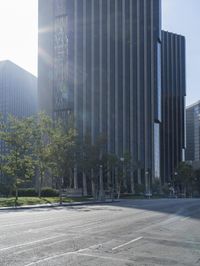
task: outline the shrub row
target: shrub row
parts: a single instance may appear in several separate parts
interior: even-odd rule
[[[19,191],[18,192],[20,197],[33,197],[38,196],[38,192],[35,189],[31,188],[22,188],[24,189],[19,189]],[[41,197],[55,197],[59,196],[59,192],[57,190],[50,188],[43,188],[41,191]]]
[[[34,197],[38,196],[38,192],[33,188],[22,188],[18,190],[18,193],[19,197]],[[41,192],[41,196],[44,197],[55,197],[59,196],[59,194],[58,190],[50,188],[43,188]],[[10,192],[10,191],[9,187],[3,184],[0,184],[0,196],[9,196]],[[13,196],[15,196],[15,192],[13,190],[12,195]]]

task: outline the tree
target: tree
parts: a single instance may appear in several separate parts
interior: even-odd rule
[[[41,191],[43,184],[45,176],[47,173],[50,166],[50,153],[49,144],[53,131],[53,123],[50,117],[49,117],[44,113],[39,113],[35,118],[35,122],[33,125],[33,129],[32,129],[34,141],[33,146],[33,155],[34,157],[37,170],[38,180],[38,196],[41,197]]]
[[[33,177],[34,173],[34,162],[32,156],[31,157],[32,151],[32,147],[33,139],[32,130],[33,118],[28,118],[18,119],[12,116],[9,116],[6,122],[1,116],[0,138],[4,143],[7,149],[7,153],[2,156],[3,165],[2,170],[4,174],[11,178],[11,183],[14,190],[15,188],[15,204],[17,204],[18,196],[18,189],[21,183],[25,182]]]
[[[196,169],[194,172],[194,177],[192,186],[193,190],[193,193],[194,191],[196,195],[200,195],[200,169]]]
[[[108,185],[111,193],[111,197],[113,200],[114,194],[114,179],[116,167],[118,166],[119,160],[118,162],[118,158],[115,154],[109,153],[104,155],[102,159],[104,172],[104,176],[110,176],[109,183]]]
[[[103,147],[105,144],[105,140],[104,136],[99,136],[94,144],[92,144],[91,136],[90,135],[86,135],[83,140],[84,141],[78,141],[77,145],[76,154],[76,159],[78,167],[79,167],[83,174],[83,193],[86,197],[87,193],[87,177],[89,177],[91,182],[92,192],[93,197],[97,197],[97,189],[98,183],[103,183],[101,179],[102,177],[101,170],[102,172],[103,164],[102,160],[103,156]],[[104,192],[100,191],[98,191],[101,195]],[[98,176],[99,177],[99,181],[101,182],[98,182]],[[101,185],[101,189],[102,191],[102,186]]]
[[[72,168],[74,164],[74,158],[75,144],[76,132],[73,128],[69,129],[64,128],[60,120],[59,122],[55,122],[51,137],[49,144],[50,160],[50,167],[54,176],[56,177],[59,190],[60,200],[60,204],[62,204],[62,188],[64,177],[66,173],[66,170]]]
[[[174,177],[175,184],[180,191],[186,195],[186,194],[191,187],[193,181],[194,175],[194,173],[191,165],[186,162],[181,162],[178,166],[176,172],[178,173]]]

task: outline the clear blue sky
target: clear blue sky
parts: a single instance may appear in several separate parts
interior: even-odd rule
[[[1,39],[0,44],[0,60],[9,59],[13,61],[34,74],[37,74],[37,10],[38,0],[0,0],[0,35]],[[187,104],[190,104],[200,99],[200,87],[199,83],[200,73],[200,0],[162,0],[163,14],[163,29],[173,32],[181,34],[186,36],[187,44]]]

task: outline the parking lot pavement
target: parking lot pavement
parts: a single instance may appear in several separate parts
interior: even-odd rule
[[[171,199],[169,200],[125,200],[115,203],[106,205],[78,206],[10,211],[4,211],[0,213],[0,266],[11,266],[54,265],[82,265],[86,266],[113,265],[118,266],[129,265],[200,265],[200,200],[196,199]]]

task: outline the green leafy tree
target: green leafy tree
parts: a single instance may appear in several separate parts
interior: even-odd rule
[[[32,157],[32,147],[33,139],[32,130],[33,118],[27,118],[19,119],[9,115],[7,122],[1,116],[0,138],[3,142],[7,149],[7,153],[3,155],[2,159],[3,163],[2,168],[3,173],[11,179],[11,184],[15,192],[15,204],[17,204],[18,196],[18,189],[21,184],[31,179],[34,175],[34,161]]]
[[[115,188],[114,185],[114,179],[116,167],[118,167],[119,160],[117,156],[116,155],[111,153],[106,153],[108,154],[104,154],[102,158],[103,171],[103,175],[109,177],[108,184],[108,188],[110,191],[112,200],[114,197]]]
[[[88,194],[87,189],[87,179],[88,177],[91,182],[92,192],[93,197],[97,197],[98,192],[97,190],[99,178],[103,178],[100,175],[100,165],[103,169],[103,162],[102,160],[103,156],[102,152],[106,141],[104,137],[103,136],[99,136],[94,144],[92,144],[91,136],[90,135],[86,135],[83,141],[77,141],[76,158],[77,164],[79,168],[83,174],[83,194],[86,195]]]
[[[47,174],[50,167],[50,148],[49,144],[51,137],[53,133],[53,123],[50,117],[48,116],[44,113],[39,113],[35,118],[35,122],[33,125],[33,129],[32,129],[34,141],[33,146],[33,154],[36,166],[38,179],[38,196],[41,197],[41,191],[44,181],[45,177]]]
[[[175,182],[176,185],[179,190],[186,195],[186,193],[190,191],[194,177],[194,173],[191,165],[186,162],[181,162],[178,166],[176,171],[177,173],[178,174],[174,176]]]
[[[51,170],[55,178],[56,178],[59,190],[60,198],[60,205],[62,202],[62,190],[63,182],[66,172],[66,170],[72,168],[74,164],[74,156],[75,146],[76,132],[73,128],[69,129],[67,129],[63,127],[61,121],[57,121],[54,126],[49,144],[50,160],[50,164]]]

